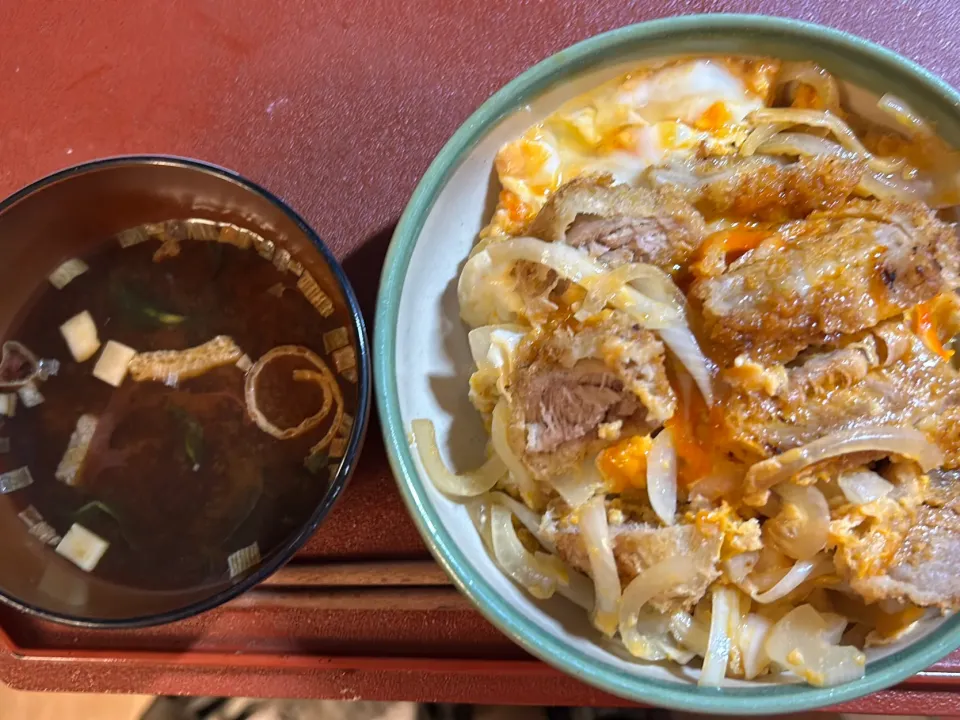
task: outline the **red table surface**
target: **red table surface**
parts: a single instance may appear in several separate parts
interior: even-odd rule
[[[450,135],[485,98],[527,67],[578,40],[630,23],[679,13],[752,12],[797,17],[857,33],[914,59],[955,85],[960,84],[960,27],[951,0],[817,2],[813,0],[628,2],[624,1],[450,0],[87,0],[83,3],[0,0],[0,196],[66,165],[103,156],[131,153],[169,153],[196,157],[235,169],[277,193],[303,214],[345,264],[370,321],[382,262],[394,226],[419,177]],[[167,628],[113,633],[66,629],[0,610],[0,680],[29,689],[572,704],[616,704],[618,700],[562,675],[514,648],[448,587],[403,594],[389,589],[356,597],[347,590],[322,593],[322,599],[296,592],[257,593],[211,613]],[[333,515],[297,559],[305,561],[424,558],[426,552],[395,491],[375,419],[354,482]],[[956,655],[899,688],[844,706],[862,712],[960,714],[960,656]]]

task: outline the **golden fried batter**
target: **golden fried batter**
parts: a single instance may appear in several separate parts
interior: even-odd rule
[[[809,345],[818,344],[836,335],[859,332],[957,286],[960,266],[960,240],[953,228],[938,220],[925,206],[880,202],[854,201],[837,210],[814,213],[806,220],[795,223],[730,265],[722,275],[700,279],[693,285],[692,296],[700,305],[708,353],[722,365],[729,365],[741,354],[765,363],[788,361]]]
[[[813,211],[834,208],[849,199],[858,185],[865,169],[864,161],[828,156],[804,157],[793,163],[786,164],[768,157],[755,156],[748,159],[699,161],[689,169],[701,182],[691,187],[676,186],[674,192],[694,205],[707,217],[735,217],[740,220],[774,221],[778,222],[805,217]],[[662,171],[654,170],[648,174],[654,183]]]
[[[685,264],[699,245],[705,234],[702,218],[686,201],[662,196],[651,190],[623,185],[615,185],[609,176],[576,178],[562,187],[550,198],[529,228],[529,234],[549,242],[564,242],[573,246],[586,248],[591,255],[613,266],[634,262],[651,263],[669,272]]]

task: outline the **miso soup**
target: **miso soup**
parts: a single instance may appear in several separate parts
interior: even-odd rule
[[[35,294],[4,341],[0,378],[0,493],[10,493],[28,533],[67,560],[106,580],[143,589],[165,590],[199,586],[241,576],[306,522],[326,492],[342,459],[353,422],[357,398],[356,339],[348,316],[290,254],[244,229],[206,221],[175,221],[131,229],[108,241],[93,255],[63,264]]]

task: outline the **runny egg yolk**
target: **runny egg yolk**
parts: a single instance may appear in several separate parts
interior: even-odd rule
[[[497,155],[496,168],[504,187],[518,195],[520,199],[526,202],[542,196],[556,188],[559,183],[560,159],[556,151],[548,141],[537,132],[528,132],[524,137],[503,147]]]
[[[516,193],[508,190],[502,190],[499,196],[500,206],[505,209],[511,222],[516,223],[521,223],[531,214],[531,210],[528,204],[522,201]]]
[[[706,111],[697,119],[694,125],[697,129],[707,131],[718,130],[731,123],[734,118],[727,105],[722,101],[717,101],[708,107]]]
[[[642,489],[646,487],[647,455],[652,445],[652,439],[648,436],[632,436],[604,450],[598,455],[595,463],[598,471],[605,482],[609,490],[614,493],[621,493],[630,488]]]

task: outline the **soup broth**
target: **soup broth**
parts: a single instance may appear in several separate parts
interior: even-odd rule
[[[76,523],[110,544],[92,571],[108,581],[146,589],[169,590],[215,583],[245,570],[305,523],[326,492],[346,443],[356,403],[354,340],[347,317],[327,299],[318,313],[317,295],[299,288],[317,288],[295,263],[268,261],[253,247],[241,248],[227,242],[192,240],[172,243],[168,236],[162,246],[154,238],[125,247],[113,241],[83,261],[88,269],[60,290],[49,284],[37,293],[6,340],[15,340],[50,369],[50,359],[60,362],[56,374],[32,383],[44,400],[34,408],[22,389],[13,416],[0,417],[0,435],[8,452],[0,454],[0,473],[27,467],[33,482],[11,495],[34,535],[52,546]],[[99,353],[81,363],[72,358],[60,326],[84,311],[92,317],[101,343],[115,341],[138,352],[131,368],[155,351],[183,351],[225,336],[244,356],[199,373],[183,371],[140,381],[131,370],[117,388],[93,375]],[[96,419],[75,476],[66,482],[57,477],[82,415]],[[261,364],[256,360],[280,346],[296,346],[298,351]],[[278,438],[260,428],[265,422],[293,437]],[[7,374],[16,373],[8,342]],[[41,520],[49,526],[46,533],[35,529]],[[291,430],[313,416],[309,427]],[[244,548],[246,557],[227,559]]]

